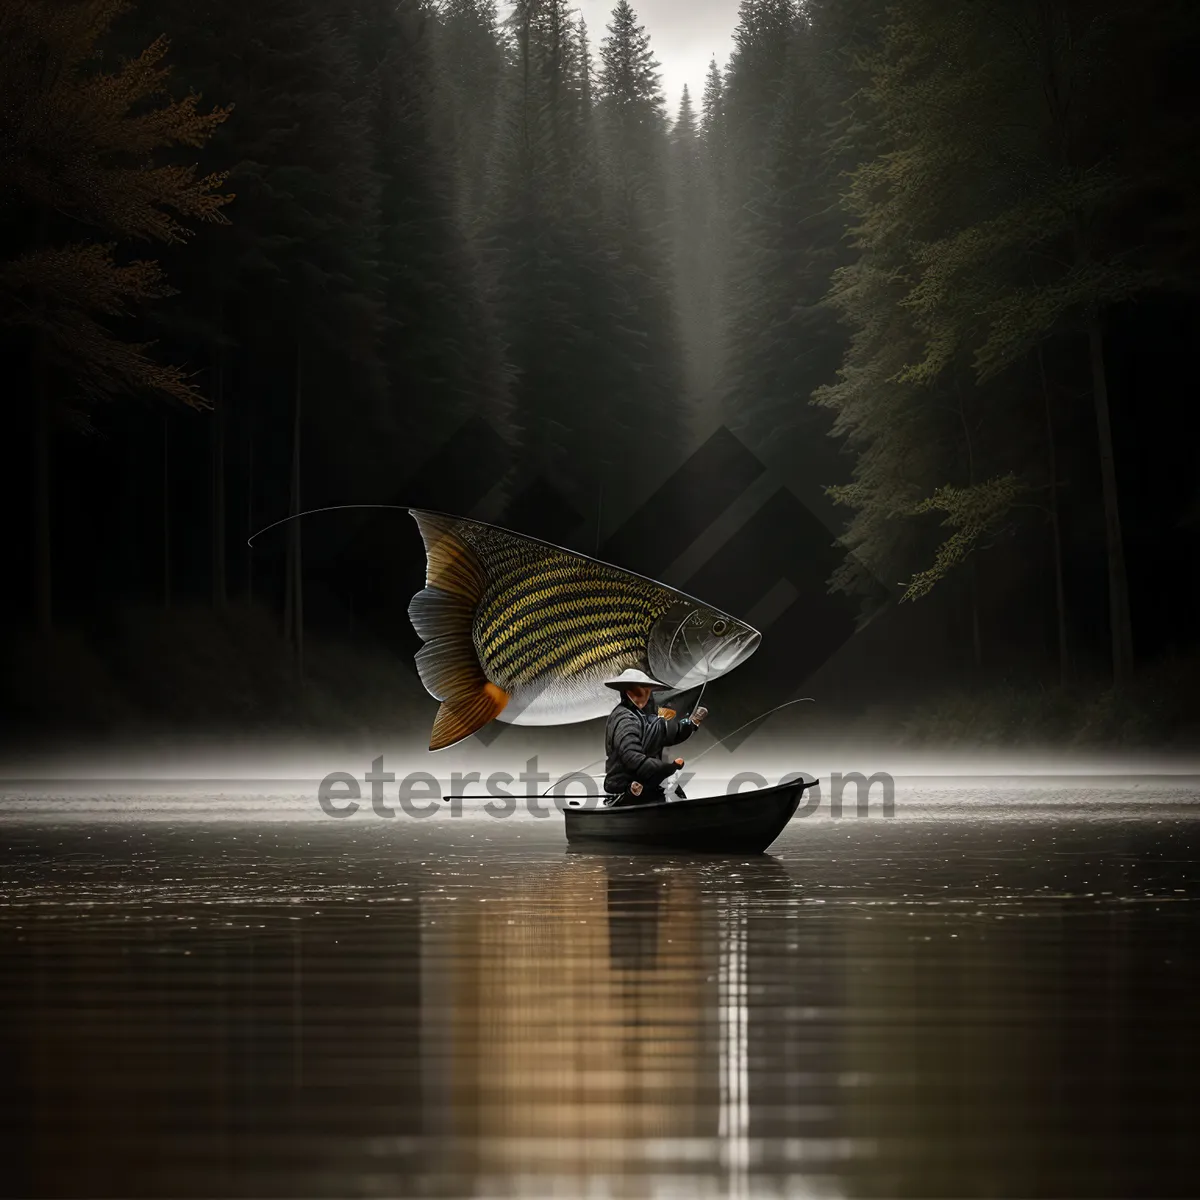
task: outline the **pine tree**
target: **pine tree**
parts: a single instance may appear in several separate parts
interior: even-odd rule
[[[730,397],[737,369],[731,358],[737,352],[738,328],[756,306],[756,274],[763,264],[755,249],[755,228],[768,184],[765,178],[772,129],[784,81],[796,14],[794,0],[742,0],[731,56],[720,101],[719,120],[714,116],[714,127],[720,130],[722,150],[720,200],[724,246],[720,288],[722,341],[721,392]],[[722,419],[730,419],[728,402],[723,405]]]
[[[712,198],[702,142],[689,91],[685,85],[677,118],[671,131],[671,217],[676,307],[679,315],[687,377],[687,388],[692,410],[701,411],[712,387],[716,364],[713,310],[714,298],[714,254],[712,220]],[[697,430],[701,437],[707,431]]]
[[[622,272],[622,284],[633,305],[628,319],[639,340],[631,348],[634,374],[626,401],[632,405],[631,426],[641,425],[644,437],[667,443],[682,432],[683,381],[680,344],[673,292],[667,212],[668,140],[658,69],[648,37],[627,0],[620,0],[614,10],[602,48],[597,94],[597,106],[607,190]]]
[[[192,93],[174,101],[165,97],[167,40],[163,37],[112,70],[93,66],[99,43],[124,7],[120,0],[60,3],[25,0],[5,6],[1,18],[4,108],[18,137],[1,162],[6,224],[34,246],[0,265],[0,297],[6,326],[24,331],[42,344],[42,364],[82,403],[136,390],[158,392],[193,406],[207,403],[181,370],[154,362],[141,347],[115,337],[103,323],[148,300],[172,294],[156,262],[118,260],[116,244],[134,241],[182,243],[191,235],[184,221],[225,222],[222,209],[233,197],[220,191],[225,174],[198,176],[195,166],[165,165],[155,156],[174,146],[202,147],[229,114],[227,107],[200,112],[200,96]]]
[[[845,346],[833,312],[824,302],[834,269],[844,261],[842,234],[831,167],[830,116],[815,70],[818,51],[814,32],[806,21],[798,23],[790,36],[788,69],[776,105],[753,205],[743,220],[743,257],[737,277],[740,286],[730,299],[726,407],[727,420],[758,446],[759,452],[788,460],[804,480],[832,482],[840,469],[828,436],[828,417],[809,406],[814,389],[832,381]],[[818,491],[806,498],[810,505],[821,505],[823,496]]]
[[[125,6],[116,0],[62,3],[45,0],[15,0],[0,12],[0,84],[8,128],[17,133],[0,162],[0,186],[8,229],[21,235],[26,249],[14,238],[0,268],[0,321],[24,357],[33,401],[37,568],[35,574],[37,624],[45,631],[52,625],[52,572],[49,485],[52,427],[64,418],[84,421],[82,406],[123,393],[150,392],[195,407],[207,402],[181,369],[153,360],[144,345],[126,341],[114,327],[135,308],[172,293],[157,262],[117,257],[119,244],[135,241],[181,243],[190,235],[186,221],[224,221],[221,209],[232,197],[221,192],[224,174],[199,175],[194,166],[164,162],[160,154],[173,147],[202,148],[228,114],[228,109],[201,111],[198,95],[165,99],[167,42],[161,38],[115,68],[95,64],[100,43]]]
[[[598,103],[609,183],[614,190],[619,212],[626,224],[640,223],[660,228],[665,215],[663,168],[666,126],[658,68],[647,34],[627,0],[620,0],[613,11],[606,37],[602,40]]]
[[[830,488],[830,496],[852,512],[839,541],[847,555],[830,582],[834,588],[858,600],[863,622],[875,617],[890,598],[890,586],[911,577],[933,550],[927,530],[911,516],[914,508],[928,498],[928,481],[952,479],[963,456],[950,413],[953,399],[937,389],[922,389],[901,376],[921,336],[904,302],[911,265],[910,231],[898,224],[881,223],[875,216],[887,194],[877,175],[884,168],[868,162],[857,167],[843,204],[851,225],[853,257],[833,274],[829,302],[851,329],[837,380],[816,389],[814,402],[833,411],[833,434],[843,440],[853,457],[852,482]],[[886,165],[896,148],[889,107],[870,85],[879,69],[879,58],[864,54],[843,94],[854,97],[841,130],[843,138],[849,125],[852,145],[880,154],[874,162]],[[851,153],[844,139],[838,148],[844,161]]]
[[[730,187],[730,212],[734,219],[733,236],[739,235],[738,216],[743,205],[753,197],[766,156],[774,116],[787,71],[791,37],[797,21],[796,0],[741,0],[738,23],[734,35],[734,49],[728,65],[722,104],[727,152],[727,176]]]
[[[436,447],[472,414],[482,415],[504,428],[504,376],[494,318],[485,302],[476,261],[463,227],[464,210],[479,202],[477,193],[466,205],[458,203],[463,190],[482,188],[482,134],[462,113],[467,142],[438,143],[436,136],[439,89],[436,80],[434,25],[413,0],[397,5],[389,0],[355,0],[361,9],[357,60],[370,108],[371,165],[379,190],[374,257],[383,300],[381,352],[388,382],[390,421],[401,430],[400,443],[413,458]],[[477,10],[479,41],[493,32],[486,23],[488,5]],[[477,79],[481,102],[486,102],[486,79]],[[482,60],[488,57],[482,44],[475,47]]]
[[[727,344],[729,308],[727,288],[731,231],[729,172],[728,125],[725,108],[726,88],[724,76],[715,58],[710,61],[702,103],[700,129],[704,180],[709,200],[708,240],[709,280],[708,284],[710,341],[705,363],[707,378],[707,397],[701,408],[701,424],[705,431],[719,423],[721,416],[721,381],[724,375],[724,350]]]
[[[512,425],[523,453],[520,487],[541,473],[587,513],[599,486],[618,467],[620,421],[612,406],[626,388],[632,372],[622,322],[626,309],[601,208],[594,119],[582,30],[570,20],[565,0],[530,0],[517,5],[508,23],[511,47],[490,171],[485,246],[495,282],[494,296],[507,357],[515,372]]]
[[[889,107],[905,158],[881,168],[891,192],[889,219],[911,226],[912,210],[941,201],[942,225],[915,250],[913,285],[906,300],[922,333],[922,351],[901,375],[919,386],[937,383],[967,357],[983,387],[1015,368],[1028,371],[1030,356],[1061,337],[1073,338],[1090,379],[1099,451],[1108,560],[1113,675],[1120,685],[1132,669],[1132,633],[1103,344],[1104,309],[1156,284],[1155,276],[1112,232],[1132,186],[1111,168],[1111,127],[1092,124],[1105,110],[1105,98],[1096,88],[1099,60],[1113,61],[1119,22],[1114,11],[1076,12],[1072,6],[1019,5],[1002,20],[989,12],[968,12],[929,0],[891,27],[887,63],[879,72],[880,99]],[[946,512],[956,532],[940,551],[936,567],[913,581],[917,592],[927,590],[949,564],[958,563],[1022,492],[1013,485],[977,479],[973,495],[941,487],[926,504]],[[1010,462],[1025,459],[1024,446],[1013,438],[1011,412],[1001,433]]]
[[[718,142],[724,141],[721,129],[724,119],[724,98],[725,88],[724,79],[719,65],[714,57],[709,64],[702,101],[700,131],[710,151],[716,151]]]
[[[473,232],[479,223],[486,197],[488,160],[495,135],[496,108],[504,62],[495,0],[445,0],[439,10],[435,30],[435,55],[440,86],[438,112],[435,116],[435,136],[456,167],[458,201],[462,209],[465,228]]]

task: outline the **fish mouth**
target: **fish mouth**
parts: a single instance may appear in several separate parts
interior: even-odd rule
[[[761,640],[761,633],[748,627],[743,631],[731,636],[725,643],[695,664],[674,685],[671,692],[680,692],[725,674],[742,664],[757,648]]]
[[[735,635],[733,639],[710,655],[706,665],[710,675],[724,674],[745,662],[756,650],[761,641],[761,634],[754,629],[748,628]]]

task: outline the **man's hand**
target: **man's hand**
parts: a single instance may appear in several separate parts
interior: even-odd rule
[[[693,710],[689,719],[693,724],[698,726],[708,715],[708,710],[704,707],[700,707]]]
[[[678,768],[682,768],[684,765],[684,760],[681,758],[676,758],[674,761],[674,765]]]
[[[630,793],[635,797],[641,796],[643,789],[643,785],[638,781],[633,781],[630,785]]]

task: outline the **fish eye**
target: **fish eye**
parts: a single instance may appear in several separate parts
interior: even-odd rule
[[[729,627],[729,623],[723,619],[719,618],[712,624],[712,633],[716,636],[720,637],[726,633]]]

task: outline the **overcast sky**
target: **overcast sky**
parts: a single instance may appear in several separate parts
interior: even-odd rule
[[[715,55],[722,68],[730,53],[733,32],[737,20],[738,0],[633,0],[633,6],[651,39],[651,44],[661,66],[661,81],[671,119],[676,115],[683,86],[687,84],[698,109],[709,61]],[[597,56],[615,0],[577,0],[586,20],[593,51]]]

